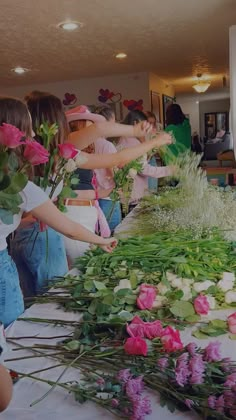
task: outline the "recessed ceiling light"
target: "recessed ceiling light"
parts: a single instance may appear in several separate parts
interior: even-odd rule
[[[19,66],[14,68],[11,70],[11,71],[16,73],[20,75],[21,74],[23,74],[29,71],[30,70]]]
[[[196,101],[197,106],[199,103],[199,101]]]
[[[116,54],[116,58],[119,59],[123,59],[127,57],[127,54],[125,53],[121,53],[123,52]]]
[[[64,30],[69,31],[73,31],[82,27],[83,25],[82,23],[75,21],[65,21],[67,22],[63,22],[58,25],[58,27],[59,27]]]

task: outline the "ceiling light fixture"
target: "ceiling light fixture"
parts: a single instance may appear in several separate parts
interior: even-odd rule
[[[73,31],[82,27],[83,25],[82,23],[75,21],[66,21],[61,23],[57,26],[60,28],[66,31]]]
[[[127,54],[125,53],[121,53],[123,52],[116,54],[116,58],[119,59],[123,59],[127,57]]]
[[[209,87],[210,87],[211,83],[208,81],[204,81],[204,79],[202,79],[202,74],[198,73],[197,76],[198,80],[197,83],[192,86],[194,90],[198,93],[202,93],[206,92]]]
[[[16,73],[20,75],[25,73],[29,71],[30,70],[19,66],[14,68],[11,70],[11,71]]]

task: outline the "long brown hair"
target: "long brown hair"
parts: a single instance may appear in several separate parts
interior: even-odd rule
[[[62,144],[67,138],[69,130],[65,114],[62,105],[61,100],[57,97],[49,93],[45,92],[34,91],[29,94],[25,98],[27,102],[28,108],[30,112],[32,120],[33,128],[36,134],[37,129],[43,122],[47,122],[51,124],[57,123],[58,127],[58,132],[55,136],[51,146],[53,150],[58,144]],[[36,135],[35,139],[41,143],[40,137]]]
[[[21,100],[17,98],[7,97],[2,96],[0,99],[0,126],[4,123],[13,125],[25,133],[26,137],[32,137],[32,124],[30,115],[26,105]]]

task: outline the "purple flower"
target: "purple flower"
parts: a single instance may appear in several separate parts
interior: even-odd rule
[[[128,397],[132,400],[136,395],[140,395],[143,391],[144,387],[143,380],[143,376],[139,376],[139,377],[132,379],[130,379],[127,381],[125,390]]]
[[[116,399],[112,399],[111,402],[111,404],[113,408],[117,408],[119,405],[119,401]]]
[[[231,375],[227,376],[227,379],[225,383],[223,384],[227,387],[234,387],[232,386],[236,385],[236,373],[232,373]]]
[[[204,360],[206,360],[208,362],[218,362],[222,360],[222,355],[221,357],[220,349],[221,343],[217,341],[218,342],[211,342],[205,349],[204,356]]]
[[[182,355],[178,357],[175,370],[175,377],[177,384],[181,386],[182,387],[187,384],[190,373],[188,365],[188,357],[189,357],[188,353],[183,353]]]
[[[228,407],[232,407],[234,404],[236,400],[236,396],[233,392],[228,390],[229,391],[225,391],[223,395],[224,395],[225,406]]]
[[[208,399],[208,404],[209,408],[213,409],[213,410],[215,409],[216,401],[216,397],[212,395],[212,397],[211,395]]]
[[[141,398],[140,396],[136,396],[134,400],[133,401],[133,414],[131,418],[131,420],[145,420],[146,416],[152,413],[151,404],[151,403],[148,397]]]
[[[123,369],[118,372],[117,379],[122,382],[125,383],[132,377],[130,370],[131,369]]]
[[[186,347],[187,351],[189,352],[191,356],[194,356],[196,352],[197,348],[197,345],[194,343],[189,343]]]
[[[185,402],[186,407],[187,406],[190,410],[194,404],[194,402],[193,401],[189,399],[185,399],[184,404]]]
[[[169,361],[167,357],[162,357],[164,358],[160,358],[157,362],[158,367],[163,371],[168,367],[169,363]]]
[[[189,362],[190,376],[190,383],[192,384],[196,384],[198,385],[203,383],[204,379],[203,380],[205,368],[205,363],[204,363],[202,355],[195,355],[195,356],[191,358]]]
[[[215,407],[216,411],[221,412],[219,413],[224,413],[225,402],[224,397],[222,394],[218,399],[216,399]]]

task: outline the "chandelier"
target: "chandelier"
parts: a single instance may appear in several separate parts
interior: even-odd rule
[[[197,82],[197,83],[192,86],[194,90],[198,93],[202,93],[206,92],[209,87],[210,87],[211,83],[208,81],[204,81],[202,78],[202,74],[197,74],[198,81]]]

